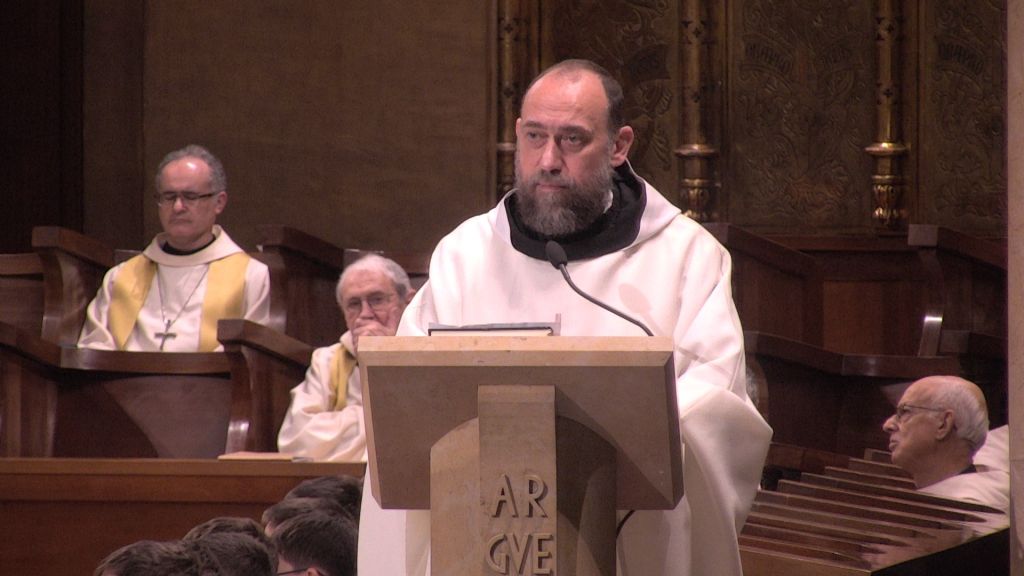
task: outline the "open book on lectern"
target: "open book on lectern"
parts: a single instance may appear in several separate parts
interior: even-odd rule
[[[463,325],[459,326],[434,323],[428,324],[428,335],[433,336],[554,336],[560,335],[560,314],[556,314],[554,322],[491,323],[483,324]]]

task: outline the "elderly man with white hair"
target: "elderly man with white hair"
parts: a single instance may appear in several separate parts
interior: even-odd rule
[[[985,443],[989,425],[986,402],[982,391],[973,383],[955,376],[930,376],[914,382],[904,393],[894,414],[884,423],[883,428],[890,436],[889,448],[892,453],[892,461],[910,474],[919,491],[940,496],[977,502],[1007,512],[1009,507],[1009,476],[1006,471],[974,461],[974,456]]]
[[[291,391],[291,403],[278,436],[278,449],[296,456],[321,461],[366,462],[366,441],[362,402],[362,387],[357,366],[358,345],[360,336],[394,336],[405,308],[415,293],[405,271],[394,261],[371,253],[346,267],[339,279],[335,296],[349,328],[334,345],[315,350],[304,381]]]

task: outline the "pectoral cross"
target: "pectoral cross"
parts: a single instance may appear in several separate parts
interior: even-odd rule
[[[174,339],[177,335],[176,333],[170,332],[170,328],[173,321],[171,320],[165,320],[165,330],[162,332],[158,332],[153,335],[161,340],[159,348],[160,351],[163,351],[165,344],[168,339]]]

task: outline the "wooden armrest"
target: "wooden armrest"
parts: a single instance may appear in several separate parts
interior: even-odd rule
[[[1007,247],[996,242],[968,235],[952,229],[934,225],[910,224],[908,231],[908,245],[918,247],[942,249],[976,261],[982,262],[1005,271],[1007,267]]]
[[[42,274],[42,266],[37,254],[33,253],[19,253],[15,254],[0,254],[0,276],[33,276]]]
[[[249,427],[244,430],[232,429],[229,434],[227,451],[275,451],[277,434],[290,403],[290,390],[301,382],[311,359],[313,347],[277,331],[250,321],[234,319],[218,321],[218,337],[231,364],[231,375],[236,399],[234,413],[238,422],[243,422]],[[250,409],[248,421],[243,416],[246,409]]]
[[[811,256],[782,244],[727,223],[703,223],[704,228],[710,232],[721,244],[731,251],[737,250],[768,264],[781,271],[804,277],[812,277],[822,274],[815,258]]]
[[[61,359],[61,348],[56,344],[43,339],[36,335],[5,322],[0,321],[0,348],[5,351],[41,364],[56,367],[60,365]]]
[[[959,361],[955,357],[941,356],[929,357],[901,355],[844,354],[831,351],[805,343],[771,334],[744,331],[745,350],[749,353],[769,356],[795,363],[827,373],[845,376],[863,376],[879,378],[903,378],[914,379],[937,374],[960,374],[962,370]]]
[[[57,249],[106,269],[113,265],[113,249],[100,241],[71,230],[65,228],[52,226],[38,226],[32,229],[32,247],[38,251],[42,249]]]
[[[238,319],[226,319],[218,321],[218,339],[227,349],[231,346],[247,346],[280,359],[285,360],[298,364],[308,365],[314,347],[278,331],[248,320]]]
[[[331,243],[296,229],[290,227],[278,225],[262,225],[256,227],[259,239],[258,244],[261,252],[268,252],[276,250],[285,249],[304,254],[308,258],[330,267],[342,270],[345,264],[344,251]]]
[[[96,293],[105,272],[113,263],[113,250],[96,240],[66,229],[55,227],[35,227],[33,231],[33,246],[42,263],[44,280],[44,314],[42,326],[43,338],[64,346],[74,346],[84,323],[86,308]]]
[[[203,374],[226,374],[230,372],[229,361],[223,352],[190,353],[164,352],[134,352],[99,350],[79,348],[62,348],[61,368],[81,370],[112,371],[129,374],[178,374],[182,375]]]

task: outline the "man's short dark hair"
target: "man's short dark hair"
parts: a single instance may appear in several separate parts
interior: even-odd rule
[[[284,559],[294,567],[315,567],[329,576],[354,576],[356,572],[357,527],[350,519],[320,511],[313,511],[287,520],[273,532],[272,540],[279,559]]]
[[[199,576],[200,574],[196,559],[181,542],[163,542],[143,540],[122,547],[107,556],[96,568],[93,576],[102,576],[108,572],[117,576]]]
[[[350,476],[339,475],[314,478],[303,481],[286,494],[285,498],[304,497],[321,498],[335,501],[344,509],[348,511],[350,515],[358,525],[362,493],[362,479]]]
[[[211,534],[228,533],[242,534],[250,537],[269,547],[270,541],[257,521],[247,517],[215,517],[194,527],[182,538],[186,541],[201,539]]]
[[[276,558],[271,547],[254,538],[240,532],[220,532],[208,534],[200,539],[185,541],[183,543],[195,557],[202,576],[275,576]]]
[[[336,501],[331,499],[307,497],[290,497],[282,500],[267,508],[262,514],[262,522],[265,527],[277,527],[294,517],[303,514],[316,511],[320,511],[355,520],[349,511],[344,508]]]
[[[571,74],[585,71],[595,74],[600,80],[609,104],[608,115],[608,130],[614,136],[625,123],[623,112],[624,104],[624,94],[620,83],[602,66],[592,61],[584,59],[567,59],[553,65],[541,72],[530,84],[524,94],[528,93],[539,80],[551,74]]]

